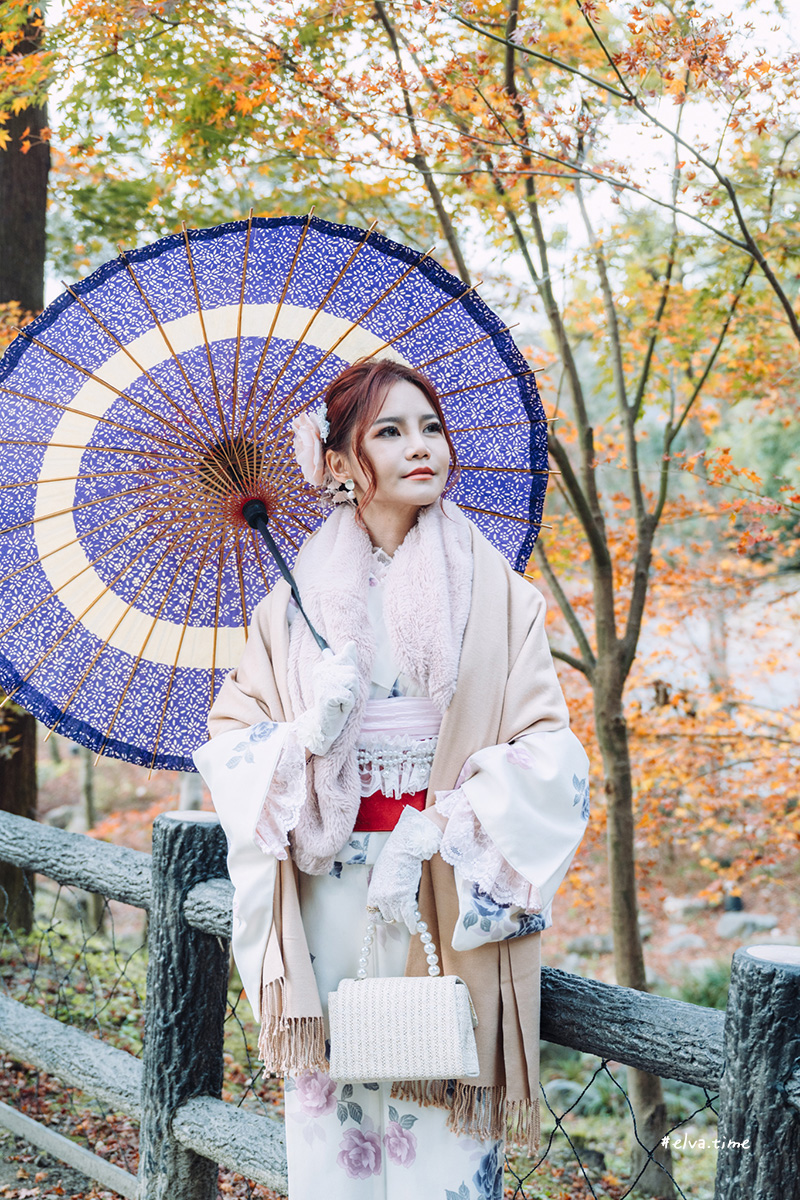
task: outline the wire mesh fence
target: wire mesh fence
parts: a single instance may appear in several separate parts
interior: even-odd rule
[[[12,904],[0,890],[0,994],[36,1008],[137,1057],[142,1056],[147,957],[145,912],[38,876],[34,893],[27,875]],[[632,1151],[641,1141],[625,1086],[625,1068],[544,1042],[542,1065],[542,1142],[537,1156],[528,1157],[511,1143],[507,1148],[503,1191],[507,1200],[621,1200],[632,1192],[653,1155],[645,1151],[638,1174],[631,1173]],[[0,1076],[0,1097],[16,1109],[58,1129],[124,1169],[136,1173],[138,1160],[138,1129],[136,1121],[22,1063],[5,1058]],[[665,1133],[673,1159],[661,1157],[658,1167],[681,1200],[707,1200],[713,1193],[716,1097],[700,1087],[664,1083],[670,1127]],[[229,989],[225,1023],[223,1099],[244,1109],[278,1120],[283,1119],[283,1081],[265,1076],[257,1054],[258,1029],[234,971]],[[276,1194],[230,1170],[220,1170],[219,1195],[267,1200]],[[474,1180],[465,1178],[459,1200],[474,1200],[481,1195]],[[687,1136],[691,1147],[703,1143],[703,1153],[685,1154]],[[70,1194],[91,1197],[111,1194],[91,1189]],[[25,913],[34,917],[26,929]]]
[[[664,1081],[669,1125],[662,1136],[661,1149],[670,1153],[657,1156],[640,1139],[633,1108],[624,1082],[625,1068],[611,1062],[544,1044],[541,1090],[542,1138],[537,1156],[528,1159],[509,1146],[505,1164],[506,1200],[620,1200],[632,1194],[653,1194],[653,1190],[636,1191],[650,1163],[663,1178],[658,1195],[673,1195],[684,1200],[708,1200],[713,1195],[715,1158],[713,1153],[679,1165],[677,1152],[688,1140],[694,1148],[713,1149],[718,1112],[716,1095],[700,1087]],[[557,1070],[568,1064],[574,1069],[573,1078],[559,1077]],[[639,1147],[641,1165],[631,1171],[634,1148]],[[547,1070],[549,1060],[556,1069]]]
[[[22,873],[22,886],[14,889],[13,900],[5,889],[0,889],[0,995],[33,1008],[141,1058],[144,1032],[144,1006],[147,959],[144,913],[77,888],[63,886],[37,875],[35,891],[29,873]],[[57,1078],[5,1056],[0,1073],[0,1099],[22,1113],[89,1148],[134,1175],[138,1164],[138,1127],[127,1114],[115,1113],[95,1097],[64,1086]],[[53,1161],[18,1144],[5,1152],[18,1162],[19,1195],[73,1194],[87,1197],[108,1195],[68,1169],[47,1171]],[[52,1174],[54,1192],[44,1190]],[[41,1186],[32,1188],[38,1177]]]
[[[147,964],[147,917],[144,911],[37,876],[35,889],[26,873],[13,899],[0,887],[0,995],[24,1003],[135,1056],[142,1058]],[[93,1096],[64,1086],[53,1076],[5,1056],[0,1071],[0,1100],[79,1142],[116,1165],[135,1174],[138,1167],[138,1123],[125,1114],[114,1112]],[[225,1019],[225,1077],[223,1099],[266,1116],[282,1118],[282,1081],[266,1078],[256,1056],[257,1034],[243,991],[234,978],[229,994]],[[272,1200],[276,1193],[222,1168],[219,1181],[219,1198],[233,1196],[251,1200]],[[6,1149],[6,1156],[18,1161],[19,1194],[35,1194],[28,1186],[41,1171],[46,1156],[27,1153],[19,1143]],[[57,1191],[53,1194],[98,1199],[113,1195],[84,1181],[80,1191]],[[77,1187],[74,1172],[61,1171],[62,1178]]]

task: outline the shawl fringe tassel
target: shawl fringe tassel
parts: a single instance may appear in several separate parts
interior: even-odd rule
[[[262,1018],[258,1044],[258,1052],[267,1072],[285,1074],[291,1071],[302,1072],[308,1070],[328,1071],[324,1025],[322,1017],[286,1017],[282,1010],[282,980],[275,980],[262,989]]]
[[[523,1147],[529,1155],[538,1151],[540,1140],[540,1112],[538,1096],[533,1100],[507,1100],[505,1087],[480,1087],[458,1081],[418,1080],[396,1082],[392,1085],[391,1096],[395,1099],[415,1101],[424,1107],[431,1106],[449,1109],[447,1125],[453,1132],[484,1140],[505,1138]]]

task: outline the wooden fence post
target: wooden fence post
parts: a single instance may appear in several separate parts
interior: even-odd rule
[[[229,957],[228,941],[190,927],[183,916],[183,902],[190,889],[200,882],[227,876],[225,835],[216,817],[210,813],[177,811],[160,815],[153,826],[152,903],[150,907],[140,1143],[139,1200],[216,1200],[218,1165],[179,1144],[172,1136],[171,1119],[183,1101],[199,1096],[220,1097],[223,1077],[223,1036]]]
[[[720,1090],[719,1140],[715,1200],[741,1200],[751,1197],[761,1200],[800,1200],[800,1112],[792,1100],[800,1065],[800,946],[763,945],[741,948],[733,955],[731,985],[724,1030],[724,1069]]]

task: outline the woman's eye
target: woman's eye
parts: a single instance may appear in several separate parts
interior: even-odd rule
[[[387,434],[398,434],[398,429],[394,426],[385,426],[379,431],[378,436],[381,437]]]
[[[439,433],[443,432],[443,428],[441,422],[437,421],[429,423],[425,428],[425,432],[430,432]]]

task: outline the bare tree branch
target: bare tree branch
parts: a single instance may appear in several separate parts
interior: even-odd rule
[[[678,245],[677,206],[672,218],[670,243],[667,254],[667,260],[663,284],[653,321],[653,325],[644,358],[635,395],[632,403],[634,420],[638,420],[641,413],[662,318],[665,312],[670,292]],[[671,188],[672,202],[675,207],[680,181],[681,169],[677,145],[674,145],[674,161]],[[684,109],[680,106],[676,126],[679,132]]]
[[[507,33],[505,37],[488,31],[480,25],[448,9],[448,16],[458,24],[514,51],[547,63],[557,69],[571,74],[634,107],[645,119],[680,145],[700,164],[706,168],[723,187],[731,203],[736,221],[742,234],[746,251],[755,259],[782,307],[795,337],[800,341],[800,320],[794,310],[792,303],[752,234],[742,211],[735,185],[716,163],[706,157],[703,153],[657,117],[639,98],[624,80],[622,91],[606,81],[587,74],[568,63],[511,40]],[[611,59],[607,47],[582,8],[582,12],[607,59]],[[617,78],[622,79],[616,65],[612,64]],[[575,0],[580,8],[580,0]]]
[[[564,662],[585,675],[591,681],[591,669],[586,663],[567,652],[551,646],[550,648],[552,657]]]
[[[578,645],[584,666],[580,668],[591,682],[596,664],[596,660],[587,635],[548,559],[540,539],[535,546],[534,555],[538,565]]]
[[[399,72],[404,106],[414,145],[414,154],[407,159],[419,172],[432,201],[446,240],[454,259],[459,276],[467,286],[471,286],[471,278],[450,217],[445,207],[442,196],[423,150],[409,91],[403,79],[404,71],[397,35],[381,0],[374,0],[375,12],[389,39]]]

